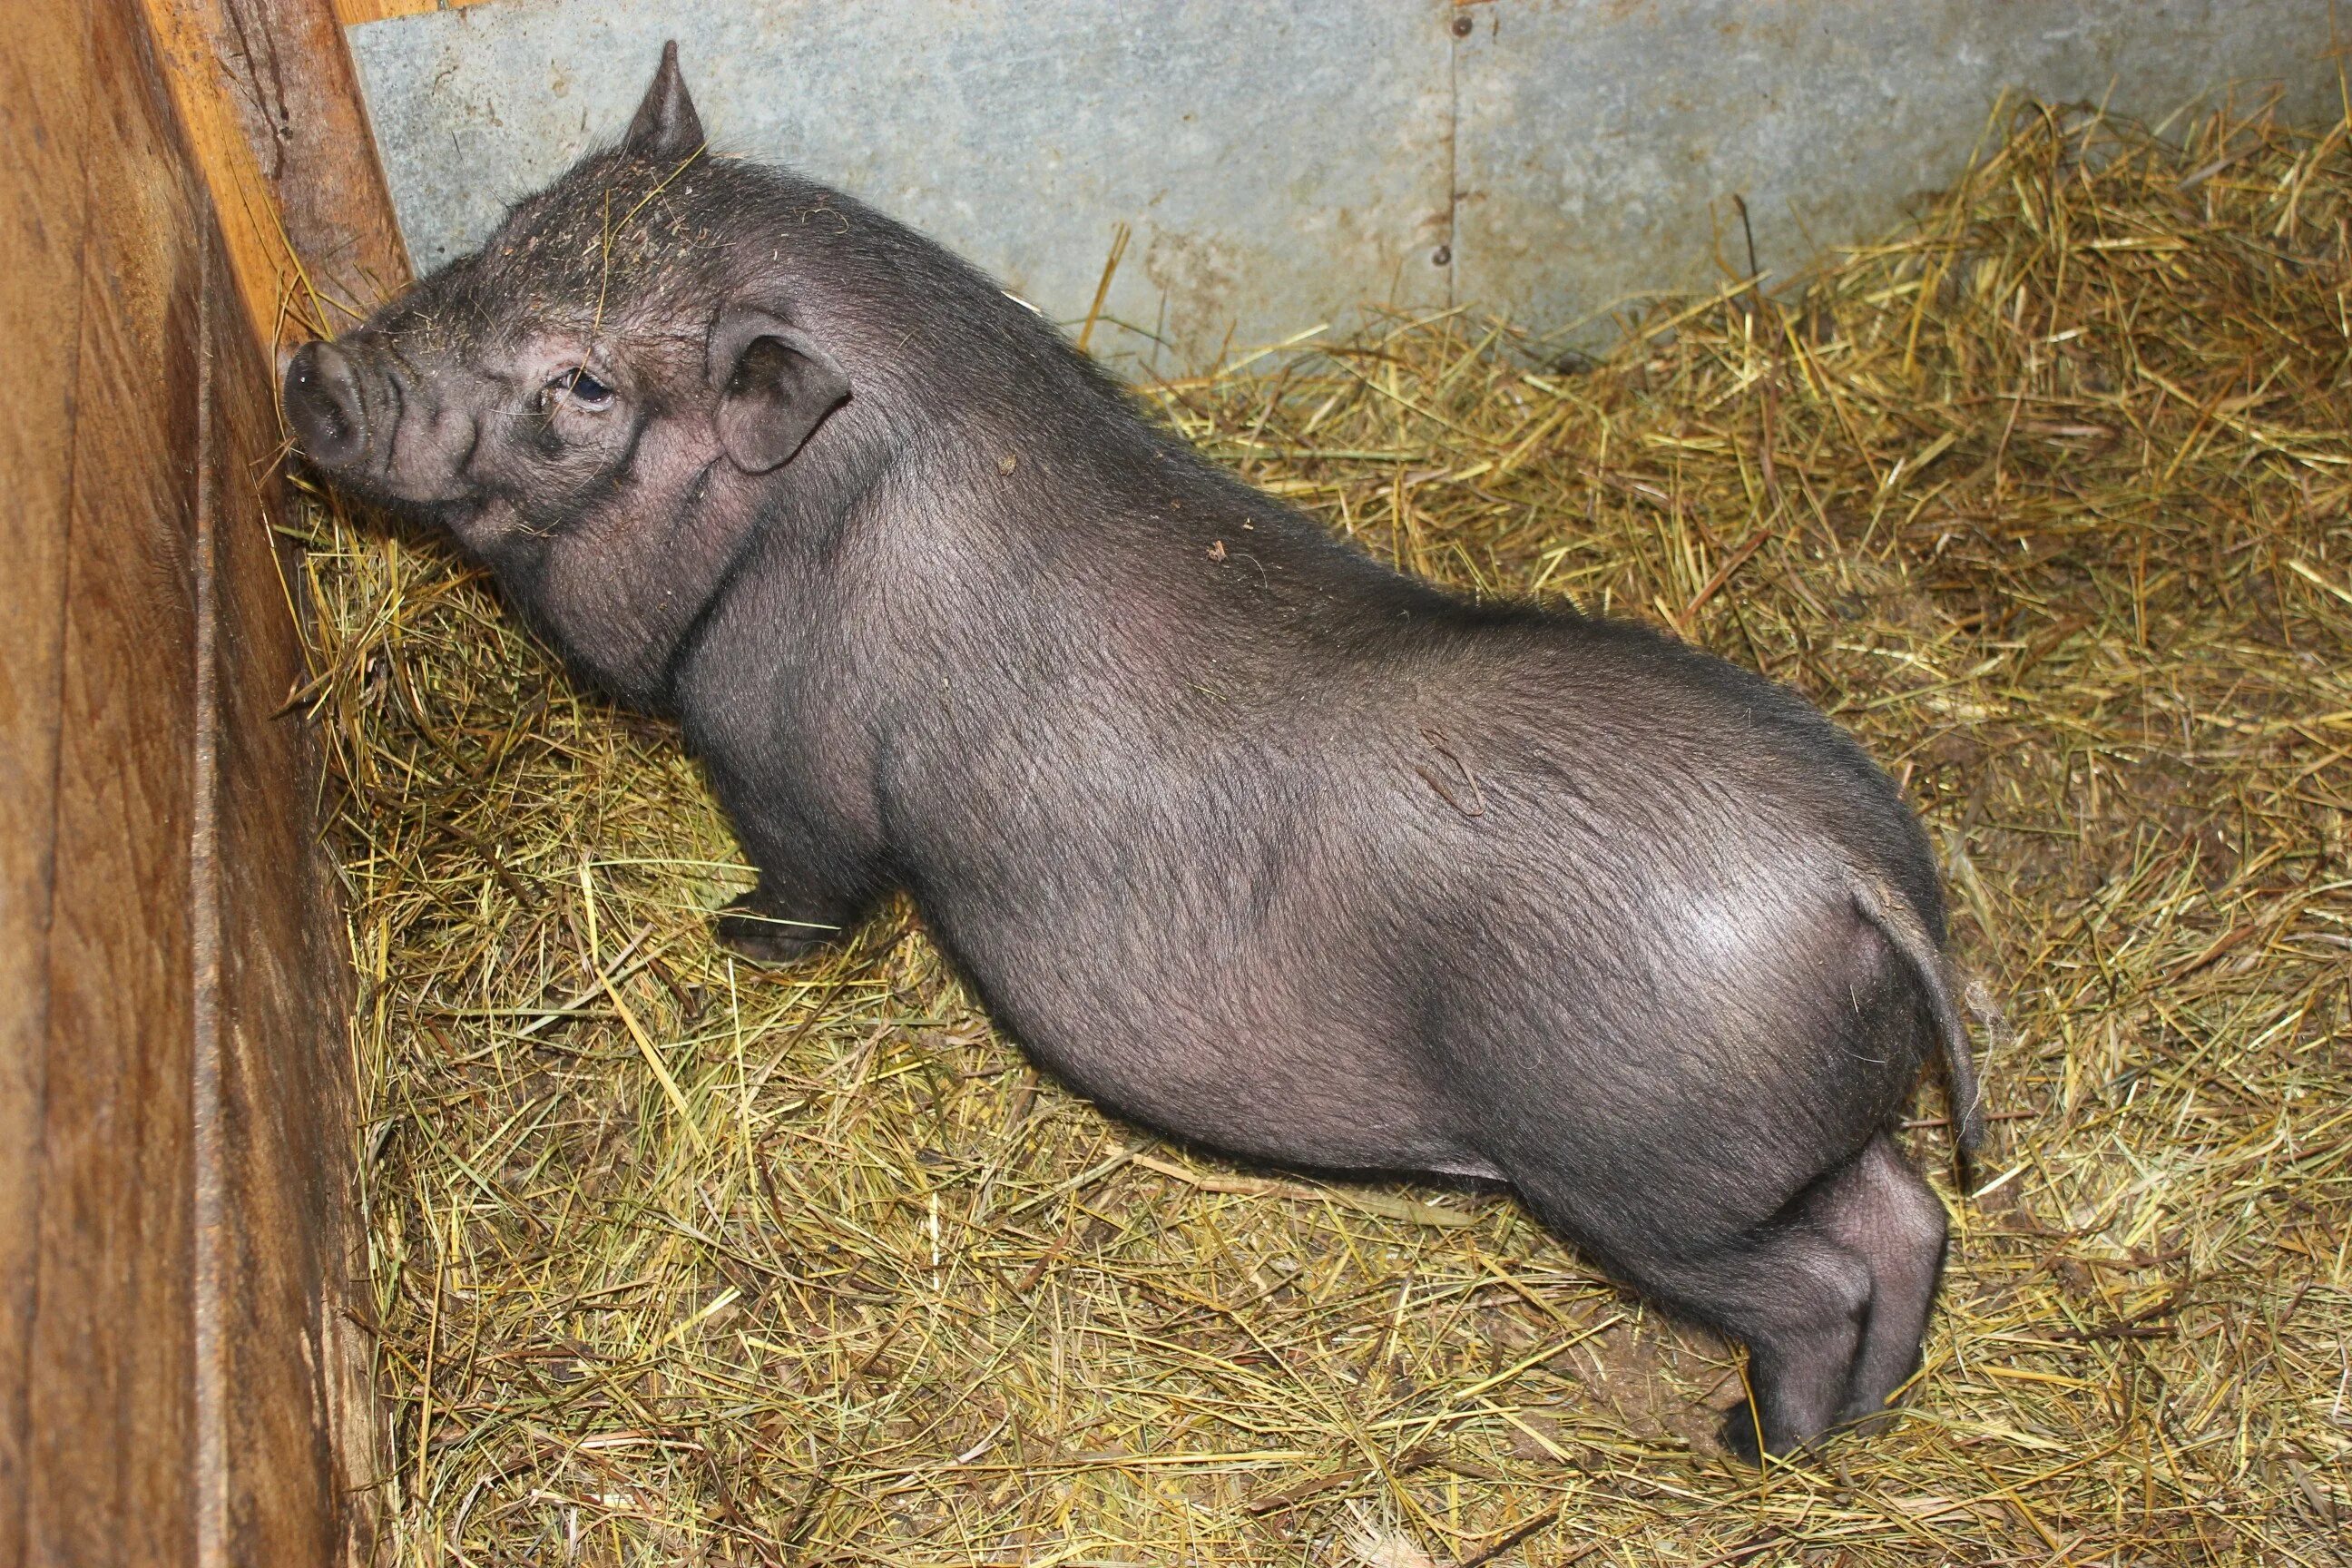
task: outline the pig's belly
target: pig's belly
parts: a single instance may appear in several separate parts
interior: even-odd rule
[[[1389,1002],[1326,955],[1281,951],[1226,952],[1202,963],[1201,951],[1172,942],[1156,954],[1138,953],[1095,921],[1061,934],[963,931],[934,911],[931,920],[979,987],[993,1016],[1049,1071],[1108,1110],[1185,1139],[1253,1159],[1337,1169],[1416,1170],[1499,1177],[1449,1101],[1416,1064],[1417,1051]]]
[[[1373,1079],[1342,1071],[1299,1041],[1266,1032],[1217,1036],[1178,1033],[1162,1021],[1140,1019],[1125,1027],[1108,1013],[1055,1028],[1054,1019],[1035,1030],[1010,1026],[1041,1064],[1106,1110],[1190,1141],[1254,1160],[1332,1169],[1422,1171],[1498,1178],[1502,1172],[1469,1141],[1446,1126],[1433,1096],[1404,1078]]]

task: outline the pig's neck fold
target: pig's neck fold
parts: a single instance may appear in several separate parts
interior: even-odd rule
[[[762,521],[761,500],[715,460],[681,488],[675,500],[651,507],[637,500],[591,511],[558,531],[546,548],[534,581],[523,594],[569,661],[624,702],[650,712],[667,713],[674,669],[695,631],[742,560]]]

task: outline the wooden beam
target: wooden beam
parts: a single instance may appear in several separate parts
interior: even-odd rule
[[[11,1201],[30,1206],[29,1252],[14,1237],[5,1248],[8,1296],[30,1308],[24,1340],[0,1374],[23,1432],[7,1444],[16,1462],[0,1476],[21,1562],[178,1568],[193,1543],[188,1462],[194,1413],[189,1313],[194,1246],[189,1079],[194,979],[188,926],[194,747],[194,459],[202,425],[199,342],[208,226],[131,5],[98,3],[48,9],[80,46],[48,113],[79,101],[79,122],[52,123],[51,142],[71,158],[77,177],[33,194],[58,213],[72,245],[71,277],[51,275],[53,320],[10,321],[7,350],[59,370],[70,413],[47,437],[35,469],[63,477],[62,578],[36,563],[28,620],[8,625],[0,660],[15,661],[16,636],[55,640],[26,650],[42,681],[49,774],[32,792],[47,809],[47,875],[36,930],[37,1031],[6,1029],[7,1100],[31,1087],[30,1121],[11,1103]],[[28,385],[37,409],[51,385]]]
[[[142,0],[173,102],[220,221],[237,291],[271,363],[284,345],[338,331],[404,288],[411,274],[336,9],[330,0]]]

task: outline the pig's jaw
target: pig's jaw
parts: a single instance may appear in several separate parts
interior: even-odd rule
[[[485,494],[460,500],[439,501],[413,507],[414,511],[453,539],[467,554],[495,569],[517,565],[553,531],[553,525],[536,524],[509,500]]]

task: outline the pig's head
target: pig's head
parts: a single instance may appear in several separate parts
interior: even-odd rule
[[[827,188],[768,167],[709,156],[671,45],[621,144],[587,156],[548,188],[520,202],[480,250],[448,264],[338,341],[310,342],[293,355],[284,374],[284,410],[312,468],[345,490],[441,527],[494,570],[509,597],[592,674],[636,699],[751,537],[783,511],[816,512],[865,485],[926,411],[920,341],[940,346],[940,323],[1010,310],[1001,294],[942,251]]]
[[[850,375],[808,320],[820,303],[779,247],[758,267],[743,255],[751,217],[773,201],[729,199],[747,171],[709,158],[671,45],[621,145],[584,159],[548,189],[519,204],[481,250],[449,264],[337,342],[307,343],[288,363],[284,407],[305,458],[342,489],[425,514],[491,559],[526,539],[545,536],[626,489],[640,508],[676,494],[719,467],[764,476],[793,459],[852,393]]]
[[[1017,429],[1023,452],[1038,451],[1039,408],[1108,407],[1121,396],[1047,324],[944,248],[830,188],[774,167],[710,155],[671,45],[621,143],[585,157],[549,187],[514,205],[498,233],[335,342],[306,344],[289,362],[283,393],[288,420],[310,467],[339,487],[445,530],[495,574],[507,597],[583,671],[627,700],[661,708],[698,616],[757,542],[821,552],[865,497],[922,497],[936,514],[964,514],[940,497],[1016,491],[1043,464],[1001,468]]]

